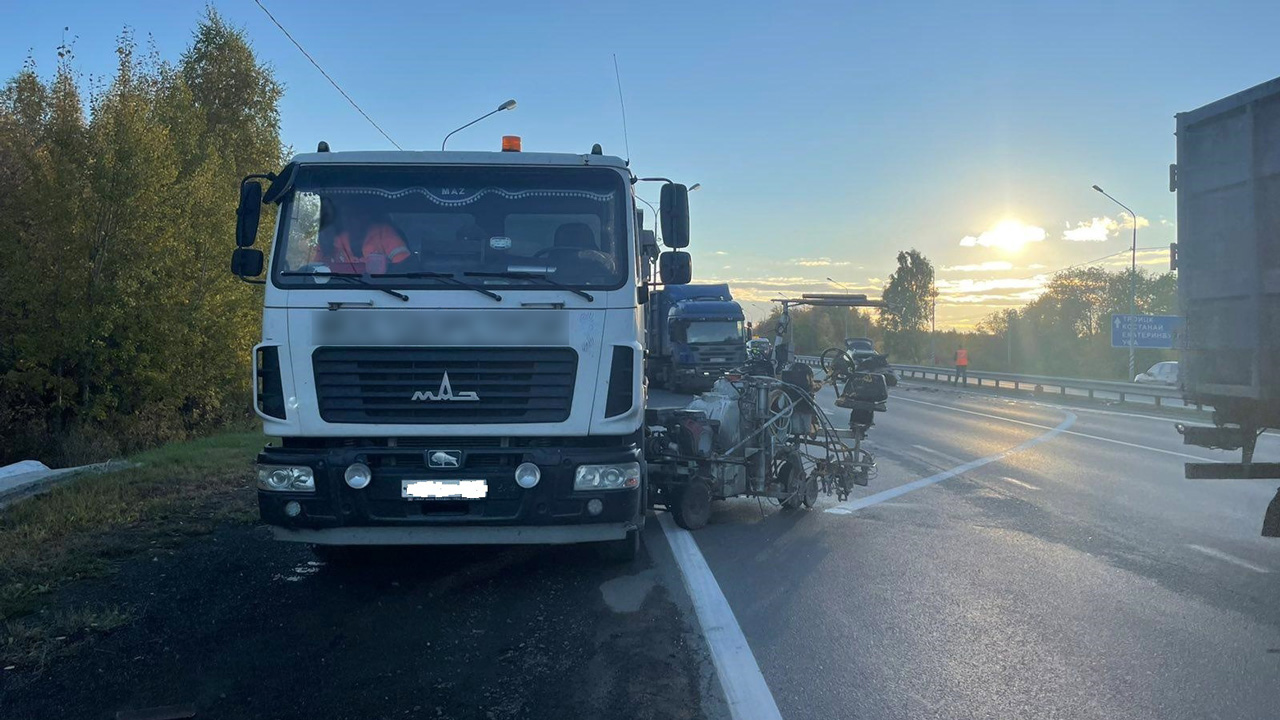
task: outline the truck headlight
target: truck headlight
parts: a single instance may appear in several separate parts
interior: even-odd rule
[[[575,472],[574,490],[597,490],[626,489],[638,487],[640,480],[640,466],[638,462],[629,463],[586,465],[578,466]]]
[[[311,467],[304,466],[257,465],[257,487],[261,490],[283,492],[315,492],[314,474]]]

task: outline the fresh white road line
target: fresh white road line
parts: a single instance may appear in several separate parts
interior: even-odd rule
[[[1011,477],[1003,476],[1000,479],[1006,482],[1031,490],[1039,490],[1040,488],[1034,485],[1016,479]]]
[[[658,513],[659,521],[678,565],[708,646],[732,717],[736,720],[781,720],[780,712],[732,610],[691,534],[674,523],[669,513]]]
[[[922,445],[916,444],[912,446],[924,452],[929,453],[942,458],[950,462],[958,464],[964,462],[964,461],[952,456]]]
[[[1204,554],[1236,565],[1258,573],[1270,573],[1269,569],[1215,549],[1195,544],[1187,544],[1186,547],[1195,550]]]
[[[1067,430],[1062,433],[1075,436],[1153,452],[1204,462],[1215,462],[1216,458],[1211,458],[1157,448],[1153,447],[1076,431]],[[896,400],[931,406],[962,413],[969,414],[1040,429],[1052,429],[1045,425],[947,405],[908,398],[898,397]]]
[[[827,513],[840,514],[849,514],[857,510],[889,500],[915,490],[932,485],[994,462],[1052,439],[1065,432],[1077,419],[1074,413],[1066,411],[1066,418],[1055,428],[1046,428],[1048,432],[1028,440],[1014,447],[992,455],[973,460],[937,474],[855,500],[851,500],[826,510]]]

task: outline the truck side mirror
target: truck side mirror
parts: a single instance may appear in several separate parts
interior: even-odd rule
[[[262,186],[258,183],[247,179],[241,183],[240,201],[237,209],[236,244],[238,248],[247,248],[253,246],[256,240],[260,218],[263,194]]]
[[[233,251],[231,266],[232,275],[242,278],[257,277],[263,272],[264,264],[264,256],[261,250],[241,247]]]
[[[663,242],[668,248],[681,249],[690,245],[690,224],[687,186],[675,183],[667,183],[662,186],[660,204],[660,216]]]
[[[687,253],[675,251],[663,252],[659,257],[659,271],[662,283],[670,285],[679,285],[688,284],[691,280],[692,271],[691,262],[691,256]]]
[[[650,291],[647,284],[643,284],[638,286],[637,287],[637,301],[639,305],[644,305],[648,303],[650,298]]]

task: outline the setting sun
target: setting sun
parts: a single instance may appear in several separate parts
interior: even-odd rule
[[[1006,219],[977,236],[967,236],[960,241],[961,246],[974,246],[993,247],[1012,253],[1019,252],[1027,243],[1044,241],[1047,232],[1042,228],[1025,224],[1015,219]]]

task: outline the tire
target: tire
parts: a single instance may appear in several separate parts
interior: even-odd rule
[[[607,562],[620,564],[633,562],[638,557],[640,546],[640,534],[639,530],[629,531],[624,539],[604,542],[598,545],[598,552],[601,558]]]
[[[791,461],[787,461],[780,467],[779,476],[786,479],[785,486],[789,495],[782,500],[782,508],[786,510],[798,509],[803,503],[804,492],[799,484],[804,480],[802,467]]]
[[[705,481],[696,480],[687,485],[679,494],[671,509],[676,524],[682,528],[692,531],[704,527],[709,520],[711,509],[711,494],[709,485]]]
[[[818,481],[816,476],[810,476],[805,482],[802,500],[804,507],[812,509],[815,506],[818,498],[819,490]]]

